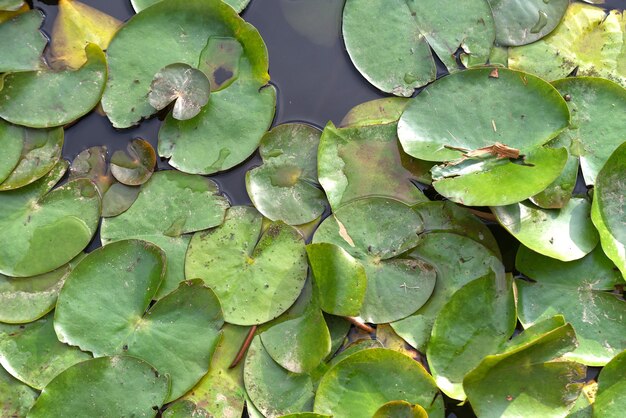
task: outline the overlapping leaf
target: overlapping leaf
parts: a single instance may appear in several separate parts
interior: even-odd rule
[[[44,18],[43,14],[39,10],[34,10],[18,14],[4,22],[0,21],[0,44],[4,50],[0,58],[0,73],[10,72],[33,71],[39,69],[42,64],[41,56],[47,42],[46,38],[39,30]]]

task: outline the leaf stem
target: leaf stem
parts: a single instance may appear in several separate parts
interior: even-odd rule
[[[240,362],[247,351],[251,343],[258,326],[254,324],[250,329],[244,341],[235,358],[231,364],[230,363],[229,369],[235,368]]]
[[[370,334],[375,333],[375,329],[359,320],[353,317],[345,316],[344,319],[345,319],[356,327]]]

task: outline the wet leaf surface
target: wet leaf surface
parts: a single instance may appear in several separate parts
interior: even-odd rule
[[[624,390],[626,389],[626,350],[618,355],[602,369],[598,378],[598,389],[593,408],[593,416],[598,417],[617,418],[623,413],[626,403],[623,397]]]
[[[18,14],[5,21],[0,21],[0,43],[3,47],[3,53],[0,59],[0,73],[31,71],[39,69],[42,64],[41,56],[47,43],[46,37],[41,33],[39,29],[43,22],[44,16],[39,10],[34,10]]]
[[[158,71],[152,81],[148,98],[150,105],[157,110],[162,110],[173,102],[172,116],[177,120],[187,120],[196,116],[209,101],[210,87],[210,82],[203,72],[186,64],[171,64]]]
[[[156,163],[156,154],[150,143],[142,139],[134,139],[127,145],[127,153],[120,151],[115,152],[111,159],[111,173],[120,183],[130,186],[137,186],[143,184],[152,176]]]

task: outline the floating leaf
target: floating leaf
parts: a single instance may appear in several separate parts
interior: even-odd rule
[[[542,208],[549,209],[559,209],[565,206],[569,201],[572,196],[578,177],[579,167],[579,158],[572,154],[571,150],[568,150],[568,157],[564,167],[560,175],[549,185],[541,192],[529,198],[531,202]],[[570,142],[566,139],[566,135],[562,134],[547,144],[547,147],[554,148],[569,148]]]
[[[343,10],[343,36],[350,58],[361,74],[372,84],[382,91],[400,96],[411,96],[415,89],[434,80],[436,75],[436,68],[429,46],[421,32],[415,17],[406,1],[398,0],[347,0]]]
[[[33,10],[15,15],[5,22],[0,22],[0,44],[3,45],[3,52],[0,58],[0,73],[5,73],[27,71],[33,71],[39,69],[42,64],[41,56],[47,43],[46,37],[41,33],[39,29],[43,22],[44,18],[43,14],[38,10]]]
[[[69,180],[84,178],[90,180],[95,184],[102,195],[106,192],[114,181],[108,169],[106,158],[108,153],[106,146],[94,146],[80,152],[74,159],[70,167],[70,173]]]
[[[434,268],[426,262],[416,259],[403,257],[402,254],[416,246],[419,241],[418,233],[422,232],[423,226],[419,216],[407,206],[398,201],[380,198],[370,198],[355,201],[343,206],[321,224],[314,236],[313,242],[334,244],[342,248],[363,265],[367,276],[367,285],[360,315],[366,322],[383,323],[401,319],[411,314],[424,305],[433,291],[436,276]]]
[[[496,43],[503,46],[516,46],[530,44],[542,38],[554,30],[560,22],[569,4],[569,0],[533,0],[521,2],[514,0],[489,0],[495,22],[496,34]]]
[[[100,101],[107,77],[107,64],[104,53],[96,44],[90,44],[84,49],[88,60],[81,68],[75,71],[66,70],[55,72],[48,69],[43,70],[9,74],[4,77],[4,87],[0,96],[0,117],[14,124],[37,128],[44,128],[64,125],[76,120],[91,111]]]
[[[24,2],[23,1],[21,7],[16,10],[12,11],[8,11],[2,10],[1,6],[0,8],[0,23],[2,23],[9,20],[14,17],[30,10],[30,7],[28,3]],[[11,0],[5,0],[8,1],[13,1]]]
[[[298,225],[310,222],[321,216],[326,207],[326,200],[323,192],[317,181],[317,152],[319,144],[320,131],[316,128],[303,124],[282,124],[274,128],[263,137],[259,150],[264,164],[246,173],[246,188],[251,199],[256,208],[266,217],[274,221],[281,220],[290,225]]]
[[[7,135],[7,131],[11,125],[5,124],[0,119],[0,138],[2,142],[3,152],[0,156],[0,187],[7,177],[9,177],[20,161],[20,156],[21,158],[24,143],[21,137],[13,135]]]
[[[405,401],[391,401],[380,407],[373,416],[373,418],[428,418],[428,414],[424,408],[419,405],[413,405]]]
[[[332,416],[323,414],[319,414],[310,412],[300,412],[302,413],[298,413],[283,415],[278,418],[332,418]]]
[[[623,395],[626,389],[626,350],[618,355],[602,369],[598,378],[598,386],[597,393],[593,407],[593,417],[619,418],[626,407],[626,401]]]
[[[58,5],[58,13],[52,31],[52,38],[50,49],[52,62],[55,67],[77,69],[81,67],[87,60],[84,48],[90,43],[98,45],[102,50],[106,50],[113,36],[121,26],[122,22],[94,8],[75,0],[59,0]]]
[[[359,126],[363,126],[385,124],[397,122],[410,100],[406,98],[392,97],[377,99],[362,103],[352,108],[343,118],[339,126],[341,128]]]
[[[195,117],[208,102],[211,88],[209,80],[203,72],[186,64],[177,63],[168,65],[159,70],[154,77],[150,87],[150,91],[148,98],[150,105],[157,110],[161,110],[174,102],[172,116],[177,120],[187,120]]]
[[[165,271],[165,255],[157,246],[143,241],[128,240],[110,244],[89,254],[69,275],[59,295],[55,316],[55,330],[62,341],[92,352],[97,356],[125,354],[146,360],[161,372],[171,376],[172,386],[168,401],[176,399],[193,387],[207,371],[211,356],[218,342],[223,321],[219,301],[211,290],[203,286],[200,280],[185,282],[151,307],[150,303],[163,279]]]
[[[518,417],[523,416],[564,417],[573,406],[582,388],[582,381],[585,377],[586,367],[577,363],[560,360],[556,358],[576,347],[576,337],[571,326],[565,323],[562,317],[554,317],[527,329],[504,346],[501,353],[488,356],[472,371],[466,376],[463,382],[464,389],[475,413],[482,417]]]
[[[0,140],[4,146],[2,158],[9,160],[8,166],[14,165],[8,175],[4,177],[0,176],[0,191],[11,190],[25,186],[39,179],[45,175],[59,162],[64,141],[64,134],[62,128],[44,129],[34,129],[13,125],[0,120]],[[13,165],[17,142],[21,144],[17,162]]]
[[[494,68],[482,68],[464,71],[442,78],[428,87],[409,103],[398,124],[398,135],[405,151],[416,158],[432,161],[448,161],[463,157],[463,153],[500,143],[515,149],[524,154],[553,138],[569,125],[569,114],[566,103],[553,86],[533,75],[505,69],[499,69],[498,78],[490,76]]]
[[[131,3],[136,13],[138,13],[144,9],[162,0],[131,0]],[[239,13],[246,7],[250,0],[222,0],[227,4],[228,4],[232,7]]]
[[[102,217],[115,217],[125,212],[136,200],[142,188],[129,186],[119,183],[114,183],[105,193],[102,200]]]
[[[129,416],[154,417],[167,396],[168,390],[168,377],[160,374],[146,362],[132,357],[118,356],[92,359],[78,364],[66,370],[58,376],[45,388],[28,415],[31,418],[58,416]]]
[[[625,216],[624,211],[624,190],[626,190],[626,142],[616,149],[600,172],[597,178],[591,213],[592,220],[599,233],[602,247],[606,254],[621,271],[623,276],[626,277],[626,227],[624,223]]]
[[[239,206],[231,208],[227,213],[225,223],[218,228],[195,234],[190,243],[185,260],[185,275],[189,278],[200,278],[216,292],[222,304],[226,322],[241,325],[261,324],[277,317],[288,309],[297,298],[304,285],[307,272],[306,254],[303,237],[294,229],[280,222],[271,224],[263,233],[262,228],[262,216],[252,207]]]
[[[120,151],[116,151],[111,158],[111,174],[121,183],[131,186],[137,186],[146,182],[152,175],[156,162],[156,154],[150,143],[142,139],[133,139],[127,146],[127,153]]]
[[[184,280],[184,263],[185,255],[191,237],[186,234],[220,225],[223,221],[228,202],[224,197],[218,195],[218,187],[213,181],[202,177],[184,174],[173,170],[156,172],[142,187],[137,198],[128,209],[118,216],[103,219],[101,229],[101,240],[105,243],[133,238],[149,241],[161,247],[167,255],[168,265],[166,278],[161,286],[157,295],[159,298],[175,289],[180,282]]]
[[[437,278],[432,295],[425,305],[414,314],[402,320],[391,324],[394,330],[406,341],[421,352],[425,352],[434,322],[440,311],[456,291],[471,281],[486,276],[493,277],[501,281],[504,274],[504,268],[498,257],[485,247],[470,238],[447,232],[427,233],[410,255],[427,261],[434,266],[437,272]]]
[[[403,400],[413,404],[428,405],[427,413],[434,418],[444,416],[442,399],[432,378],[421,365],[409,357],[392,350],[375,348],[357,352],[345,358],[329,370],[321,379],[315,399],[314,412],[332,414],[334,418],[371,416],[388,401]]]
[[[243,53],[243,47],[236,39],[225,37],[211,37],[208,42],[200,57],[199,68],[209,79],[211,87],[211,91],[219,91],[231,85],[239,76],[240,60]]]
[[[450,299],[441,309],[435,320],[426,353],[431,372],[440,389],[450,397],[461,401],[467,398],[463,389],[463,377],[482,361],[485,356],[496,353],[502,344],[508,340],[513,333],[517,322],[514,297],[511,278],[502,279],[485,276],[467,284],[452,295]],[[459,321],[463,317],[467,319]]]
[[[494,214],[502,226],[523,244],[529,248],[544,255],[564,261],[580,259],[594,249],[598,242],[598,234],[591,223],[590,214],[591,205],[585,198],[573,198],[561,209],[541,209],[527,202],[492,208]]]
[[[3,11],[16,11],[20,9],[24,4],[24,0],[0,0],[0,10]]]
[[[337,128],[330,121],[322,135],[320,143],[318,161],[319,179],[334,210],[347,203],[365,197],[386,197],[399,200],[409,205],[428,200],[414,183],[423,176],[418,162],[403,152],[397,140],[397,123]]]
[[[622,319],[626,314],[626,302],[616,295],[608,292],[617,284],[621,282],[621,277],[612,264],[599,247],[582,259],[566,263],[543,256],[521,247],[518,253],[516,263],[517,269],[536,282],[517,281],[518,295],[518,313],[520,321],[525,328],[554,315],[561,315],[572,325],[578,340],[578,347],[571,353],[566,354],[566,358],[592,366],[602,366],[612,359],[617,353],[626,349],[626,342],[623,337],[626,333],[626,325]]]
[[[73,365],[91,358],[89,354],[83,352],[74,347],[68,346],[59,342],[54,331],[52,314],[38,320],[38,321],[23,325],[10,325],[0,324],[0,364],[16,378],[36,389],[42,390],[55,376]]]
[[[27,186],[16,190],[0,193],[0,273],[11,276],[27,277],[50,272],[71,260],[87,246],[97,229],[100,213],[100,197],[97,189],[91,181],[84,179],[74,180],[50,191],[59,180],[67,168],[67,162],[57,164],[46,176]]]
[[[28,386],[14,378],[0,366],[0,415],[8,417],[25,417],[37,398],[37,392]]]

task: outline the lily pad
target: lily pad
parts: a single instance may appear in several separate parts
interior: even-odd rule
[[[262,216],[252,207],[241,206],[232,208],[227,212],[224,224],[217,228],[195,234],[190,243],[185,260],[185,275],[189,278],[200,278],[216,292],[222,304],[226,322],[238,325],[248,325],[261,324],[277,317],[288,309],[298,297],[304,285],[307,273],[306,253],[303,237],[293,228],[280,222],[272,223],[266,230],[262,232]]]
[[[130,186],[137,186],[146,182],[152,175],[156,162],[156,154],[150,143],[142,139],[133,139],[127,146],[127,153],[120,151],[116,151],[111,158],[111,174],[121,183]]]
[[[485,276],[493,277],[497,280],[502,280],[504,273],[504,268],[499,258],[484,246],[468,237],[446,232],[432,232],[424,235],[417,247],[412,251],[412,256],[425,260],[435,266],[437,273],[437,278],[432,295],[425,305],[411,316],[391,324],[394,330],[407,342],[422,352],[426,352],[426,347],[431,335],[431,331],[436,318],[443,307],[450,299],[455,292],[469,282]]]
[[[172,115],[177,120],[187,120],[195,117],[208,102],[211,88],[209,80],[203,72],[186,64],[177,63],[168,65],[163,68],[155,75],[150,87],[150,91],[148,98],[150,105],[157,110],[161,110],[167,107],[170,103],[174,103]]]
[[[274,221],[281,220],[290,225],[298,225],[310,222],[321,216],[326,207],[325,195],[318,182],[317,165],[317,152],[321,133],[318,129],[304,124],[293,124],[280,125],[274,128],[262,138],[259,151],[264,164],[246,173],[246,188],[253,204],[264,216]]]
[[[626,227],[624,223],[624,191],[626,187],[626,143],[622,143],[611,156],[600,172],[597,179],[591,213],[592,220],[599,233],[603,250],[621,271],[623,276],[626,277]]]
[[[130,0],[134,10],[138,13],[144,9],[163,0]],[[222,0],[227,4],[228,4],[232,7],[239,13],[246,7],[250,0]]]
[[[565,134],[561,134],[545,146],[552,148],[568,148],[568,157],[564,167],[560,175],[549,185],[541,192],[529,198],[531,202],[544,209],[558,209],[562,208],[568,203],[572,196],[578,178],[579,166],[579,160],[578,156],[572,154],[570,147],[571,142],[567,139]]]
[[[14,378],[0,366],[0,415],[8,417],[25,417],[28,412],[37,399],[37,392],[28,386]]]
[[[3,11],[15,11],[20,9],[24,4],[24,0],[0,0],[0,10]]]
[[[69,180],[84,178],[92,181],[98,188],[101,195],[104,195],[114,181],[108,168],[107,161],[108,149],[104,146],[94,146],[80,152],[74,159],[70,167],[70,171]]]
[[[162,373],[169,374],[172,380],[168,401],[176,399],[193,387],[208,370],[209,361],[218,342],[223,321],[219,301],[211,290],[203,286],[200,280],[186,282],[151,306],[151,302],[164,277],[165,269],[165,255],[157,246],[143,241],[128,240],[110,244],[89,254],[69,275],[59,295],[55,316],[55,329],[61,341],[91,352],[97,357],[118,354],[127,354],[147,361],[152,364]]]
[[[362,103],[352,108],[344,117],[339,126],[341,128],[359,126],[363,126],[385,124],[397,122],[410,100],[406,98],[392,97],[387,98],[377,99]]]
[[[41,56],[47,43],[47,38],[41,33],[39,29],[43,22],[44,18],[43,14],[38,10],[33,10],[18,14],[0,24],[0,43],[3,47],[3,53],[0,59],[0,73],[31,71],[39,69],[42,65],[42,61]]]
[[[84,179],[73,180],[51,191],[67,168],[67,163],[63,162],[58,164],[44,177],[29,185],[16,190],[0,193],[0,273],[10,276],[24,277],[33,276],[49,272],[65,264],[82,251],[90,241],[97,229],[100,213],[100,198],[97,188],[91,181]]]
[[[42,390],[55,376],[73,365],[91,358],[89,354],[83,352],[74,347],[68,346],[59,342],[54,330],[52,314],[29,324],[21,325],[10,325],[0,324],[0,364],[16,378],[36,389]]]
[[[101,238],[104,244],[121,240],[134,238],[149,241],[161,247],[167,255],[168,264],[166,277],[157,294],[159,298],[175,289],[180,282],[184,280],[184,265],[185,255],[190,239],[189,233],[217,226],[222,223],[228,203],[227,199],[217,194],[219,191],[217,185],[211,180],[198,176],[187,175],[173,170],[156,172],[142,187],[137,198],[128,209],[118,216],[103,219],[101,229]]]
[[[322,378],[315,399],[314,412],[332,414],[334,418],[371,416],[388,401],[403,400],[412,404],[428,405],[427,411],[432,418],[443,417],[443,400],[432,378],[421,365],[409,357],[392,350],[375,348],[357,352],[345,358],[329,370]]]
[[[426,353],[431,372],[440,389],[451,398],[463,401],[466,397],[463,387],[463,377],[482,361],[485,356],[496,353],[502,344],[508,340],[513,333],[517,322],[512,280],[508,275],[505,280],[486,276],[470,282],[453,294],[450,299],[443,307],[436,318]],[[462,322],[458,318],[466,318]]]
[[[416,246],[419,241],[418,234],[422,232],[423,225],[417,214],[404,204],[398,201],[380,198],[370,198],[355,201],[343,206],[321,224],[313,238],[314,243],[330,243],[341,247],[362,264],[365,269],[367,280],[365,295],[360,314],[365,322],[382,323],[398,320],[410,315],[426,303],[432,292],[435,285],[436,274],[432,265],[421,260],[403,257],[403,254]]]
[[[104,53],[96,44],[88,44],[85,50],[87,61],[81,68],[75,71],[66,70],[55,72],[48,69],[26,72],[9,74],[4,77],[4,85],[0,99],[0,117],[12,123],[35,128],[45,128],[65,125],[78,119],[93,109],[98,103],[102,95],[107,77],[107,64]]]
[[[598,389],[593,408],[593,417],[617,418],[621,416],[626,406],[626,401],[623,395],[626,388],[626,350],[618,355],[602,369],[598,378]]]
[[[623,14],[617,10],[613,10],[608,13],[602,8],[573,1],[568,8],[562,21],[551,34],[539,41],[529,45],[509,49],[509,68],[524,70],[538,75],[547,80],[563,79],[576,69],[579,76],[596,76],[606,78],[626,87],[626,67],[622,64],[626,58],[626,51],[623,38],[626,26]]]
[[[385,92],[408,97],[412,95],[415,89],[433,81],[436,76],[436,68],[428,43],[420,31],[416,18],[407,2],[402,0],[347,0],[343,10],[343,26],[342,30],[347,52],[358,70],[370,83]]]
[[[106,50],[113,36],[121,26],[122,22],[99,10],[75,0],[59,0],[58,5],[58,13],[52,31],[50,49],[52,65],[57,68],[79,69],[87,60],[84,48],[90,43],[98,45],[102,50]]]
[[[518,46],[532,43],[544,37],[555,29],[560,22],[569,4],[569,0],[529,0],[521,2],[516,0],[489,0],[495,22],[496,34],[496,43],[503,46]]]
[[[561,315],[572,325],[578,340],[578,347],[571,353],[566,354],[566,358],[592,366],[602,366],[620,352],[626,349],[626,342],[623,337],[626,333],[626,325],[622,319],[626,314],[626,302],[617,295],[610,293],[614,285],[622,282],[620,275],[599,247],[582,259],[566,263],[543,256],[521,247],[518,253],[516,263],[517,269],[536,282],[517,281],[518,295],[518,313],[520,321],[525,328],[554,315]]]
[[[526,330],[505,345],[501,353],[488,356],[472,371],[464,378],[463,385],[473,409],[479,417],[502,417],[537,416],[546,417],[565,417],[573,406],[580,393],[583,384],[579,383],[585,378],[586,367],[577,363],[562,360],[557,357],[576,348],[576,336],[571,326],[565,323],[562,317],[550,318]]]
[[[397,138],[397,123],[337,128],[330,121],[322,135],[320,143],[318,161],[319,180],[325,191],[332,208],[336,210],[342,205],[360,198],[373,197],[383,197],[395,199],[410,205],[428,200],[415,184],[422,176],[423,171],[417,162],[403,152]]]
[[[554,87],[534,75],[505,69],[498,69],[497,77],[493,75],[494,68],[482,68],[462,71],[440,79],[428,87],[409,103],[398,124],[398,136],[405,151],[416,158],[432,161],[448,161],[463,157],[465,152],[471,151],[501,143],[524,154],[553,138],[568,126],[570,117],[566,103]]]
[[[59,162],[64,141],[63,128],[41,129],[34,129],[13,125],[0,120],[0,141],[7,146],[3,150],[3,159],[11,160],[7,166],[13,166],[5,177],[0,174],[0,191],[11,190],[25,186],[39,179],[45,175]],[[15,161],[15,151],[19,142],[20,153]]]
[[[591,205],[586,198],[573,198],[561,209],[541,209],[527,202],[492,208],[494,214],[502,226],[523,244],[532,250],[553,258],[564,261],[569,261],[582,258],[596,247],[599,239],[590,218]]]
[[[137,198],[141,190],[140,187],[127,186],[121,183],[115,183],[104,193],[102,200],[102,217],[114,217],[123,213],[130,208]]]
[[[44,390],[28,414],[29,418],[82,415],[87,416],[129,416],[154,417],[158,409],[164,402],[168,392],[168,377],[160,374],[146,362],[132,357],[118,356],[97,358],[80,363],[66,370],[54,379]]]
[[[424,408],[419,405],[413,405],[405,401],[391,401],[380,407],[373,416],[373,418],[428,418],[428,414]]]
[[[0,133],[2,140],[3,153],[0,156],[0,185],[13,171],[19,162],[22,154],[23,145],[23,140],[18,136],[10,135],[6,135],[8,125],[0,121]]]

